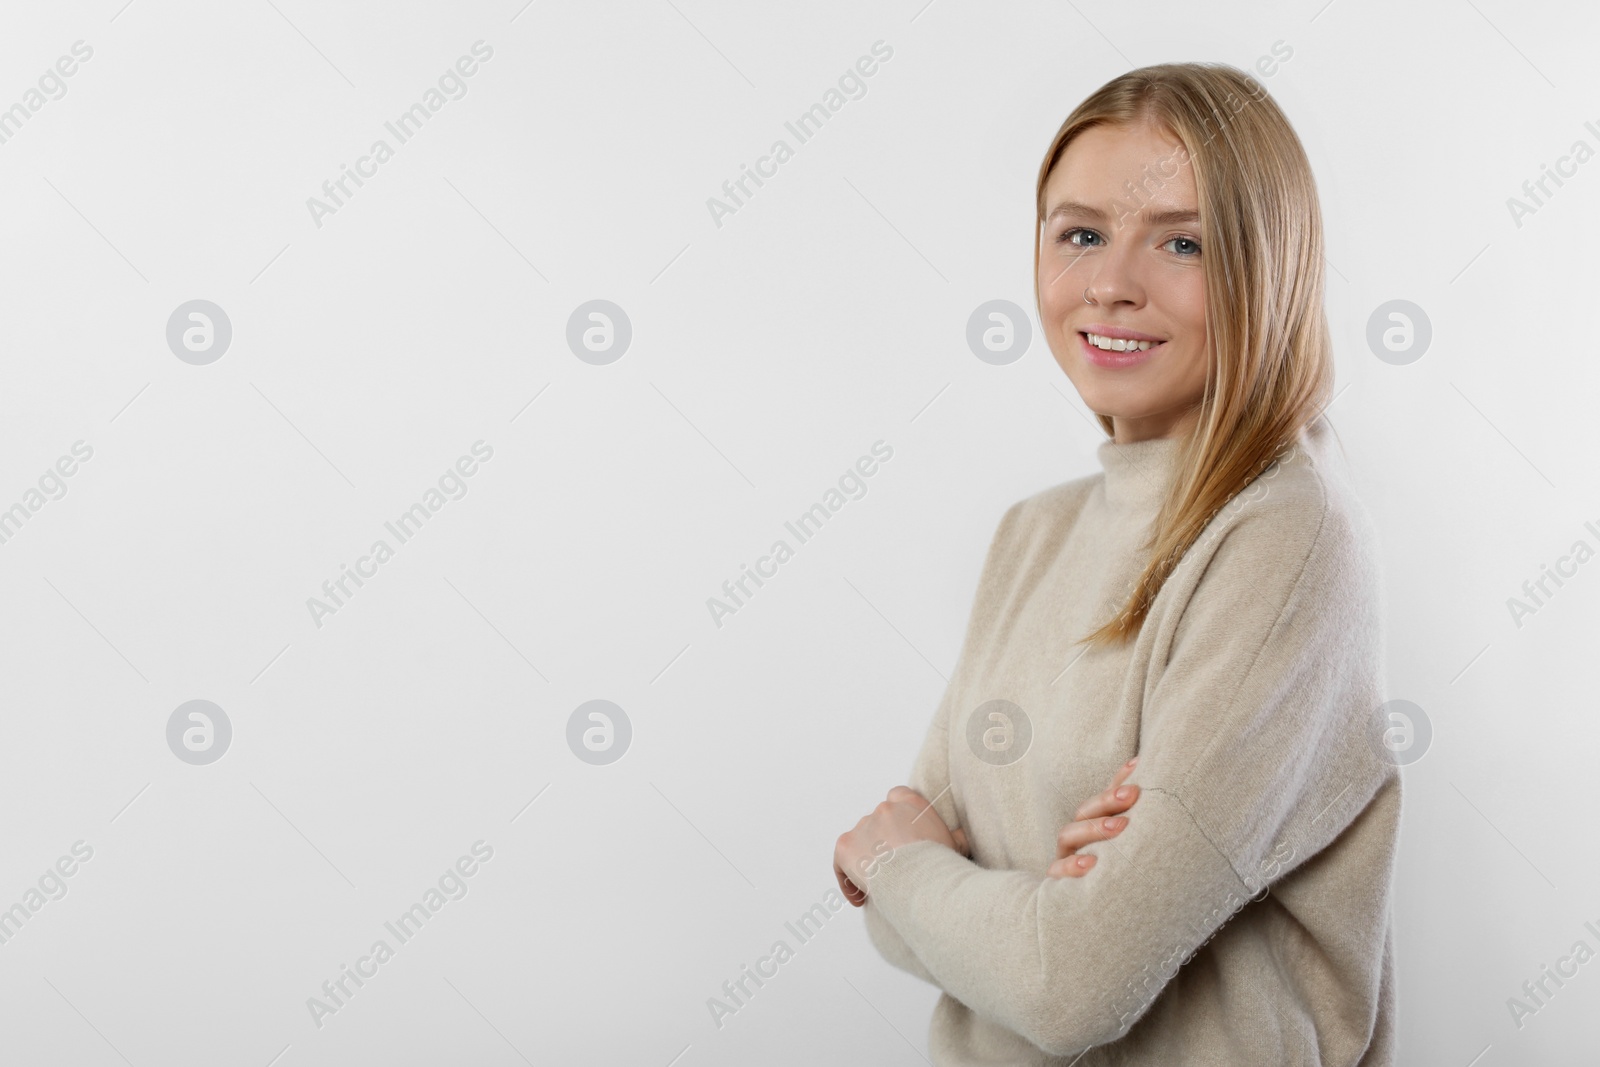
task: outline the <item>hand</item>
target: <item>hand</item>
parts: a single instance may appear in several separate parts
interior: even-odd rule
[[[896,786],[890,790],[885,801],[881,802],[851,830],[837,838],[834,856],[834,871],[842,892],[853,906],[864,906],[868,893],[862,888],[876,871],[877,867],[892,850],[918,840],[932,840],[969,856],[967,837],[962,830],[951,831],[936,810],[920,793],[905,786]]]
[[[1080,806],[1074,815],[1074,821],[1063,827],[1058,836],[1058,859],[1051,863],[1046,873],[1051,877],[1082,877],[1094,864],[1097,857],[1092,854],[1074,855],[1083,846],[1115,836],[1125,828],[1129,820],[1119,815],[1137,803],[1140,787],[1136,785],[1123,786],[1123,782],[1134,770],[1138,756],[1119,769],[1108,788]],[[1119,798],[1116,794],[1120,787],[1128,791],[1126,797]]]

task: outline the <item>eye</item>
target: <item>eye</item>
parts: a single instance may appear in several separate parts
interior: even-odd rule
[[[1162,247],[1177,244],[1189,246],[1189,250],[1172,250],[1177,254],[1185,258],[1198,257],[1201,250],[1198,240],[1185,236],[1178,236],[1168,240]]]
[[[1056,238],[1057,243],[1068,243],[1078,247],[1094,247],[1094,245],[1081,243],[1071,239],[1075,234],[1086,234],[1101,242],[1105,239],[1095,231],[1080,227],[1078,228],[1069,228]]]

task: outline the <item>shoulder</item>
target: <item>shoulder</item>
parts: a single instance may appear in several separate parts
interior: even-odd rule
[[[1177,570],[1191,570],[1191,583],[1225,584],[1258,600],[1276,590],[1285,601],[1294,590],[1307,588],[1334,596],[1342,594],[1370,604],[1378,601],[1380,580],[1377,535],[1370,516],[1355,490],[1347,461],[1325,418],[1319,418],[1281,455],[1214,516],[1180,562]]]
[[[1003,601],[1017,581],[1032,571],[1034,562],[1054,556],[1074,527],[1095,484],[1104,477],[1101,472],[1051,486],[1007,505],[995,524],[980,576],[977,600],[980,607]]]
[[[1001,517],[996,529],[995,540],[997,545],[1003,543],[1014,548],[1057,539],[1073,526],[1095,486],[1105,478],[1102,471],[1050,486],[1011,504]]]

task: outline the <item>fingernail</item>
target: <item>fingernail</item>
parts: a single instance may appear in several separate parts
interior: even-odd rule
[[[1131,796],[1131,787],[1124,786],[1117,789],[1115,795],[1118,800],[1124,800]]]
[[[1078,868],[1083,869],[1089,867],[1095,858],[1091,856],[1077,856],[1075,861]]]
[[[1102,825],[1104,829],[1108,831],[1116,831],[1121,829],[1127,822],[1126,818],[1121,817],[1105,818]]]
[[[1128,760],[1125,766],[1130,767],[1134,766],[1138,760],[1137,756],[1129,760]]]

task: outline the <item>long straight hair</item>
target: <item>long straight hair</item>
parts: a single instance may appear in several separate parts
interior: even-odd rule
[[[1146,66],[1108,81],[1072,111],[1053,138],[1038,175],[1034,286],[1039,310],[1038,271],[1047,179],[1070,142],[1083,131],[1101,125],[1128,126],[1151,120],[1181,142],[1198,194],[1209,364],[1197,420],[1179,450],[1176,473],[1141,549],[1149,557],[1125,601],[1112,618],[1079,640],[1097,645],[1123,643],[1137,634],[1155,596],[1214,515],[1297,441],[1300,431],[1326,408],[1333,390],[1332,344],[1323,304],[1324,270],[1322,219],[1312,171],[1302,145],[1282,110],[1257,80],[1226,64],[1181,63]],[[1115,431],[1111,417],[1096,414],[1108,437]]]

